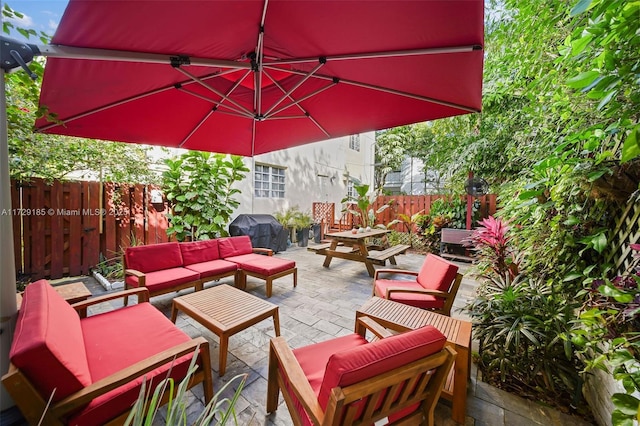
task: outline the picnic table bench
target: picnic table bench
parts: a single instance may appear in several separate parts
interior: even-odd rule
[[[387,260],[389,260],[391,264],[396,265],[395,256],[399,254],[403,254],[412,246],[408,245],[400,244],[385,249],[381,251],[370,251],[367,257],[368,259],[377,264],[384,266]]]
[[[326,234],[325,237],[332,242],[314,246],[307,249],[313,251],[317,254],[326,256],[323,266],[328,268],[333,258],[338,258],[360,262],[364,263],[370,276],[373,277],[375,272],[374,265],[375,264],[384,266],[388,259],[394,266],[396,263],[395,256],[405,252],[410,247],[406,245],[399,245],[388,248],[383,248],[379,246],[375,246],[367,243],[369,238],[378,238],[382,237],[390,231],[382,229],[372,229],[364,232],[358,232],[346,231]]]

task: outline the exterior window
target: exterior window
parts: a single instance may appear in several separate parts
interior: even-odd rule
[[[262,165],[256,164],[255,169],[254,178],[255,196],[263,198],[285,198],[285,169],[272,166]]]
[[[347,197],[356,198],[357,194],[354,188],[354,182],[351,180],[350,179],[347,183]]]
[[[360,135],[358,134],[356,135],[351,135],[349,141],[349,148],[356,151],[360,152]]]

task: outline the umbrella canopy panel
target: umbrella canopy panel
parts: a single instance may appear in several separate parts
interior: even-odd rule
[[[44,132],[101,139],[152,144],[242,155],[254,155],[325,139],[478,111],[481,107],[483,48],[483,0],[411,1],[129,1],[71,0],[52,40],[52,46],[105,50],[104,57],[68,58],[62,55],[50,57],[46,66],[40,103],[61,120],[58,124],[39,119],[35,127]],[[113,59],[110,53],[128,52],[133,57],[152,54],[166,59],[143,62]]]

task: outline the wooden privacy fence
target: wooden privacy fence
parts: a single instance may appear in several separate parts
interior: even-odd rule
[[[408,195],[404,196],[379,196],[373,203],[370,208],[376,211],[382,206],[393,201],[391,207],[376,215],[376,223],[387,224],[398,218],[398,214],[404,214],[410,217],[414,214],[423,211],[423,214],[429,214],[432,204],[435,200],[450,197],[446,195]],[[333,203],[327,203],[315,202],[313,205],[313,212],[314,218],[317,222],[328,223],[333,230],[339,230],[350,229],[352,225],[360,222],[359,218],[352,215],[339,212],[340,218],[336,217],[335,207]],[[496,194],[489,194],[476,199],[480,201],[479,216],[483,219],[496,213]],[[403,224],[397,224],[393,229],[400,232],[407,232]],[[466,195],[461,197],[466,200]]]
[[[35,280],[42,278],[56,279],[68,275],[72,276],[88,274],[100,261],[100,254],[107,258],[116,257],[122,249],[131,245],[159,243],[168,241],[166,232],[168,221],[162,210],[165,206],[161,204],[150,204],[150,192],[155,186],[92,182],[66,182],[56,181],[48,183],[40,179],[34,179],[28,182],[12,181],[11,190],[16,274],[26,279]]]

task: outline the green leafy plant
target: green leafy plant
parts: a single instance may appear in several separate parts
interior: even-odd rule
[[[593,280],[591,287],[587,290],[588,296],[572,334],[572,342],[580,348],[585,360],[585,371],[597,368],[611,372],[614,378],[622,383],[626,392],[612,394],[612,401],[615,409],[612,413],[612,425],[632,426],[634,421],[640,421],[640,400],[637,396],[640,388],[640,244],[631,244],[630,248],[635,251],[634,260],[625,273],[612,279],[605,278]]]
[[[409,236],[409,244],[412,248],[414,244],[413,237],[414,232],[418,229],[417,224],[422,216],[424,210],[420,210],[420,211],[410,216],[402,213],[397,214],[397,218],[385,226],[388,228],[398,223],[402,223],[407,232]]]
[[[367,228],[376,226],[376,216],[391,206],[388,203],[375,210],[372,207],[376,199],[375,195],[368,195],[370,186],[365,184],[354,184],[354,189],[358,195],[354,196],[348,196],[342,199],[341,203],[347,203],[347,207],[343,211],[347,211],[355,216],[359,218],[361,227]]]
[[[582,382],[577,362],[569,336],[575,303],[559,294],[553,282],[534,275],[529,275],[520,268],[523,258],[512,248],[509,227],[500,220],[491,217],[482,221],[480,226],[472,233],[472,240],[480,258],[478,278],[481,283],[477,290],[476,298],[466,306],[474,324],[474,335],[480,341],[479,366],[486,380],[495,385],[517,393],[553,404],[563,400],[571,400],[574,407],[580,403]]]
[[[139,395],[128,417],[125,422],[125,426],[149,426],[153,424],[158,424],[157,416],[160,408],[159,403],[165,393],[169,392],[169,400],[167,404],[166,416],[163,424],[167,426],[187,426],[188,398],[187,391],[189,382],[197,370],[195,355],[191,361],[187,374],[176,387],[175,380],[169,377],[161,381],[155,388],[151,395],[147,390],[147,382],[143,381]],[[234,425],[238,424],[235,415],[235,405],[245,384],[247,375],[237,375],[217,391],[210,402],[205,406],[191,426],[225,425],[230,419],[234,418]],[[231,399],[221,397],[229,386],[239,381],[238,385]]]
[[[233,196],[241,191],[233,187],[234,183],[243,179],[249,170],[244,164],[241,157],[195,151],[190,151],[175,159],[166,159],[165,163],[169,169],[163,173],[163,190],[169,203],[170,211],[167,215],[169,222],[167,233],[176,237],[178,241],[183,241],[189,238],[193,240],[204,239],[210,239],[228,235],[227,227],[233,212],[240,204]]]

